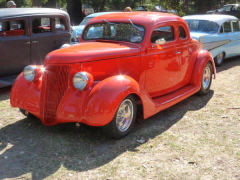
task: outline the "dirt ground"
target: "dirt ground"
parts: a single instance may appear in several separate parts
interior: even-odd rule
[[[0,89],[0,179],[76,179],[85,180],[89,179],[93,180],[102,179],[106,180],[141,179],[172,180],[240,180],[240,57],[231,59],[226,60],[222,67],[217,68],[217,79],[213,81],[210,93],[203,97],[195,95],[168,109],[163,111],[148,119],[140,122],[137,122],[132,133],[125,138],[120,140],[110,140],[104,137],[99,128],[85,127],[75,128],[74,124],[68,124],[51,127],[44,126],[38,119],[27,119],[15,108],[10,107],[9,100],[10,88]],[[138,142],[142,139],[142,143]]]

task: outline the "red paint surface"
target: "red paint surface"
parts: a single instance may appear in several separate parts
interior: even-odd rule
[[[21,73],[12,87],[11,96],[11,106],[24,109],[41,119],[44,124],[49,125],[53,125],[58,123],[75,122],[84,123],[93,126],[103,126],[110,122],[114,116],[118,107],[123,99],[130,94],[134,94],[138,99],[138,103],[143,104],[143,117],[147,118],[177,103],[199,91],[201,85],[202,73],[205,66],[209,60],[213,65],[214,74],[215,70],[214,62],[209,52],[201,50],[198,42],[190,38],[186,23],[179,16],[156,13],[119,13],[116,15],[104,15],[104,18],[111,22],[129,22],[128,19],[131,19],[133,23],[140,24],[146,28],[146,32],[144,40],[138,44],[123,42],[95,42],[97,41],[84,42],[70,47],[57,50],[50,53],[46,56],[44,66],[46,70],[42,76],[36,81],[32,82],[27,82]],[[186,31],[187,38],[183,39],[176,37],[174,41],[168,42],[162,45],[153,45],[150,41],[151,32],[160,24],[174,26],[177,35],[178,26],[181,25]],[[82,91],[75,89],[72,83],[72,78],[76,72],[86,72],[92,75],[93,81],[91,86]],[[102,22],[103,16],[94,19],[89,23]],[[55,74],[54,78],[51,74]]]

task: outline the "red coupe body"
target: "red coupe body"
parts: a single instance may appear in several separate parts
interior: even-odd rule
[[[81,43],[65,48],[53,51],[46,56],[44,65],[36,67],[35,73],[37,74],[33,81],[27,81],[22,72],[13,85],[11,93],[11,105],[27,111],[40,119],[46,125],[54,125],[60,123],[76,122],[94,126],[104,126],[110,123],[115,116],[122,101],[129,95],[133,96],[137,105],[142,106],[142,114],[144,118],[148,118],[156,113],[173,105],[200,91],[202,87],[205,68],[207,64],[211,64],[211,75],[216,73],[213,59],[209,52],[201,49],[200,45],[197,41],[190,38],[189,30],[186,22],[177,16],[164,13],[138,12],[132,12],[128,13],[117,13],[100,16],[92,19],[85,28],[81,38]],[[77,89],[73,80],[77,72],[83,72],[89,74],[84,89]],[[95,35],[97,34],[104,34],[105,28],[109,28],[107,34],[112,33],[107,40],[104,35]],[[119,39],[118,30],[119,26],[123,32],[125,39]],[[137,35],[132,36],[133,31],[138,31]],[[89,35],[94,31],[94,35]]]

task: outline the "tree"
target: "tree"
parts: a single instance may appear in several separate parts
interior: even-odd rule
[[[77,25],[80,24],[80,23],[84,17],[85,16],[82,11],[82,1],[80,0],[67,0],[67,11],[69,15],[71,20],[71,24],[73,25]]]

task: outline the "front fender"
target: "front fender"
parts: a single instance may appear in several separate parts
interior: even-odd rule
[[[200,50],[197,56],[193,69],[191,79],[190,85],[191,84],[198,86],[200,89],[201,85],[203,71],[205,67],[208,62],[211,62],[213,70],[214,78],[215,80],[216,76],[216,70],[214,61],[212,56],[209,51],[204,50]]]
[[[40,95],[42,83],[42,78],[40,77],[37,81],[33,82],[30,82],[25,79],[23,75],[23,73],[20,73],[18,77],[16,79],[12,87],[10,95],[10,103],[12,107],[16,107],[27,110],[37,117],[40,118]],[[38,66],[41,67],[43,66]]]
[[[102,126],[107,124],[113,119],[118,107],[124,98],[130,94],[135,94],[140,95],[140,91],[139,84],[132,78],[128,76],[120,75],[116,75],[118,76],[113,76],[106,79],[98,83],[91,88],[85,91],[81,91],[74,89],[69,89],[62,100],[59,106],[57,114],[57,119],[58,123],[71,122],[79,122],[84,123],[88,125],[95,126]]]

